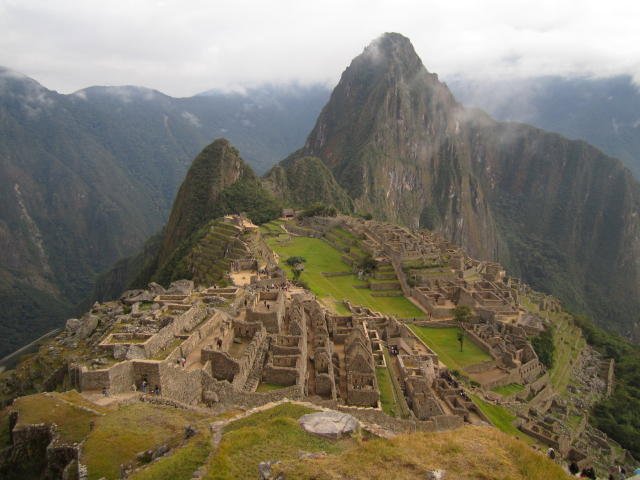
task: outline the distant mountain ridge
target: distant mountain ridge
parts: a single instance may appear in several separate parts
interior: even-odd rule
[[[459,77],[447,79],[447,84],[458,100],[467,106],[481,108],[498,120],[522,122],[559,133],[569,138],[584,140],[601,149],[606,153],[620,159],[634,174],[636,178],[640,178],[640,87],[630,76],[621,75],[606,78],[574,77],[570,78],[547,76],[522,79],[474,79]]]
[[[302,142],[328,95],[327,87],[270,87],[251,89],[242,94],[214,93],[179,99],[142,87],[90,87],[66,96],[47,89],[34,80],[5,68],[0,70],[0,248],[0,358],[50,329],[66,316],[72,316],[74,305],[90,293],[96,274],[105,270],[118,260],[139,250],[145,240],[160,229],[166,220],[178,187],[194,156],[215,137],[226,136],[233,139],[249,162],[259,171],[264,171]]]

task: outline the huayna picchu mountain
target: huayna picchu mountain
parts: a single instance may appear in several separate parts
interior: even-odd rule
[[[203,149],[193,162],[179,190],[168,221],[162,232],[150,239],[142,253],[120,262],[97,282],[95,296],[99,298],[113,298],[129,286],[144,286],[151,281],[167,284],[174,280],[185,278],[212,284],[222,279],[224,271],[218,264],[237,256],[241,257],[242,241],[234,233],[234,229],[220,220],[224,215],[243,213],[257,223],[262,223],[279,217],[282,206],[263,186],[261,180],[247,164],[240,158],[238,150],[225,139],[218,139]]]
[[[538,289],[556,294],[573,309],[587,311],[600,322],[628,332],[640,306],[640,286],[639,185],[621,163],[584,142],[575,141],[522,124],[496,122],[483,112],[463,108],[436,75],[427,71],[407,37],[389,32],[370,44],[344,72],[303,148],[282,163],[283,169],[293,163],[322,161],[352,200],[356,210],[384,220],[437,230],[479,258],[497,259]],[[293,198],[301,205],[308,179],[288,175],[283,199]],[[341,193],[326,190],[325,202],[335,204]],[[275,176],[275,169],[267,176]]]

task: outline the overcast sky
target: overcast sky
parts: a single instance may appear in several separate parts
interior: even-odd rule
[[[140,0],[0,0],[0,64],[35,78],[47,87],[66,93],[91,85],[140,85],[154,88],[174,96],[186,96],[213,88],[231,88],[268,82],[335,83],[350,60],[373,39],[385,31],[397,31],[409,37],[428,69],[446,78],[459,74],[469,76],[527,76],[544,74],[581,75],[630,73],[640,81],[640,1],[542,0],[531,1],[381,0],[346,1],[307,0],[162,1]]]

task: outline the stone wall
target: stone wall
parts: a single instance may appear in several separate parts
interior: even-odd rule
[[[162,389],[161,393],[162,395],[186,404],[192,405],[201,401],[202,395],[202,370],[185,371],[182,367],[172,364],[161,364],[159,372],[161,381]]]
[[[267,403],[274,402],[286,399],[295,400],[302,400],[304,397],[304,386],[296,385],[280,389],[267,392],[246,392],[235,389],[231,383],[224,381],[218,381],[205,376],[203,379],[203,397],[205,401],[209,406],[222,405],[226,407],[233,406],[238,406],[244,408],[253,408]]]

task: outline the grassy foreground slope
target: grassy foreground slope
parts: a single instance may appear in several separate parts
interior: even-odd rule
[[[324,480],[347,478],[351,480],[365,480],[387,478],[398,480],[412,480],[426,477],[427,470],[446,469],[447,477],[458,480],[538,480],[549,479],[560,480],[569,478],[559,466],[533,450],[524,443],[489,427],[466,426],[452,431],[433,433],[419,433],[400,435],[392,439],[377,439],[361,442],[355,447],[336,455],[329,455],[323,458],[302,461],[298,460],[287,461],[276,467],[275,471],[285,473],[286,478]]]

